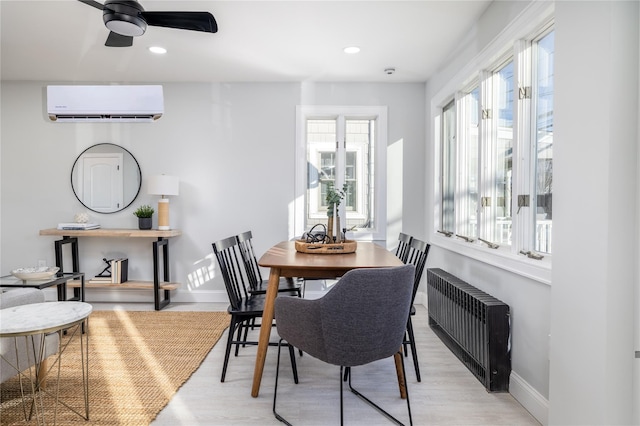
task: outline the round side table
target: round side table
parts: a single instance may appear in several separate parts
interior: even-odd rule
[[[0,310],[0,338],[13,338],[17,347],[19,339],[24,339],[27,356],[33,355],[36,359],[27,359],[28,366],[32,360],[35,370],[35,374],[31,374],[31,367],[23,371],[18,368],[19,360],[14,364],[4,358],[19,374],[22,401],[25,420],[29,421],[34,411],[39,425],[41,420],[44,425],[44,412],[43,393],[50,394],[42,385],[47,372],[40,369],[45,353],[45,335],[52,333],[59,333],[59,340],[58,349],[54,362],[48,371],[52,371],[55,363],[61,363],[61,357],[69,343],[76,337],[80,340],[81,364],[85,410],[84,415],[60,401],[58,397],[59,390],[60,372],[59,367],[55,391],[54,424],[56,419],[58,403],[60,403],[86,420],[89,420],[88,339],[88,320],[93,308],[89,303],[71,301],[63,302],[49,302],[21,305]],[[24,391],[23,380],[27,381],[31,388],[31,407],[27,412],[27,398]],[[70,334],[63,344],[62,336],[63,332]]]

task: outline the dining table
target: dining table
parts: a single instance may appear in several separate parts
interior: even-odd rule
[[[341,277],[350,270],[361,268],[379,268],[400,266],[404,263],[390,251],[376,243],[368,241],[358,241],[356,249],[353,253],[335,253],[331,254],[309,253],[300,252],[296,250],[295,241],[283,241],[268,249],[258,261],[260,267],[270,268],[269,280],[266,293],[257,351],[251,396],[258,397],[268,348],[274,315],[274,305],[278,292],[280,277],[294,278],[333,279]],[[401,397],[406,398],[404,376],[401,365],[402,360],[399,352],[395,357],[395,361],[399,387]]]

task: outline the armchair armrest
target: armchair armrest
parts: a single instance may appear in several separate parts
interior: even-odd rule
[[[323,357],[325,352],[322,329],[322,322],[320,310],[320,300],[311,300],[294,297],[278,297],[275,301],[275,311],[276,327],[279,335],[291,345],[302,350],[315,357]]]
[[[0,293],[0,309],[35,303],[45,302],[45,298],[44,293],[40,290],[32,288],[19,288],[10,290]]]

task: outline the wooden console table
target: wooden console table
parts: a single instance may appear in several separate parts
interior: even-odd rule
[[[155,310],[160,310],[170,303],[170,291],[177,288],[181,285],[176,282],[170,282],[169,261],[169,238],[182,235],[180,230],[149,230],[127,229],[114,229],[104,228],[88,230],[63,230],[55,228],[40,230],[39,235],[44,236],[58,236],[63,238],[55,241],[56,266],[63,268],[63,256],[62,249],[65,244],[71,244],[71,252],[73,272],[79,272],[78,237],[121,238],[156,238],[152,245],[153,249],[153,282],[141,281],[129,281],[119,284],[106,283],[102,284],[85,284],[86,288],[106,287],[111,288],[146,289],[153,289]],[[161,282],[159,273],[160,247],[162,251],[163,275]],[[80,290],[71,281],[68,287],[73,287],[75,292]],[[161,289],[164,293],[164,299],[160,294]]]

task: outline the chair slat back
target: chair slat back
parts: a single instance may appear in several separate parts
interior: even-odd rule
[[[218,241],[212,244],[214,253],[218,262],[230,303],[234,309],[238,309],[242,303],[242,300],[247,298],[248,294],[237,251],[237,238],[233,236]]]
[[[410,235],[400,232],[398,239],[398,244],[395,255],[401,260],[405,263],[407,263],[407,259],[409,254],[409,248],[412,238]]]
[[[238,246],[249,284],[252,290],[256,290],[259,284],[263,280],[254,250],[252,244],[252,231],[247,231],[236,236]]]
[[[412,299],[413,304],[420,282],[429,252],[430,245],[424,241],[414,238],[412,238],[407,251],[407,257],[406,264],[411,264],[415,266],[415,272],[414,285]]]

